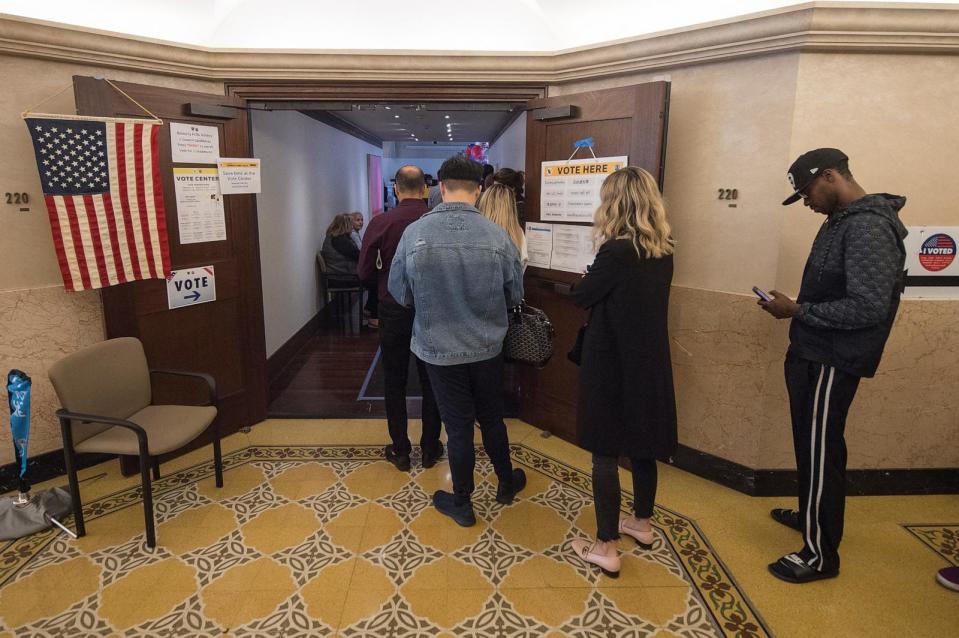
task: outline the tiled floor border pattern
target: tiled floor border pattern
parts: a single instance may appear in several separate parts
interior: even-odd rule
[[[685,570],[685,577],[692,585],[692,590],[712,615],[712,622],[719,636],[741,638],[773,636],[768,627],[696,524],[678,513],[658,505],[654,510],[653,523],[668,541],[671,550]],[[229,470],[254,461],[374,461],[384,459],[382,446],[351,445],[311,446],[260,446],[249,447],[224,455],[224,467]],[[9,542],[0,549],[0,588],[16,579],[17,574],[61,535],[59,531],[50,530]],[[515,461],[561,482],[586,495],[592,495],[590,474],[522,445],[512,445],[512,454]],[[959,564],[956,541],[959,536],[959,526],[927,525],[905,525],[906,529],[954,564]],[[92,520],[141,503],[142,491],[139,485],[84,504],[85,518]],[[212,462],[206,462],[178,471],[153,483],[155,497],[212,476]],[[624,491],[626,505],[631,505],[631,494]],[[477,446],[477,458],[485,458],[485,452]],[[72,525],[72,516],[66,522]]]
[[[941,556],[952,565],[959,566],[959,524],[952,523],[946,524],[903,524],[903,527],[936,553]]]

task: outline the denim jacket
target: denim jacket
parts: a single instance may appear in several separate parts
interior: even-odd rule
[[[487,219],[474,206],[453,202],[441,204],[405,229],[390,268],[389,291],[399,304],[416,307],[410,350],[426,363],[437,365],[457,365],[491,359],[500,353],[507,328],[508,308],[518,305],[523,299],[522,268],[518,252],[505,230]]]

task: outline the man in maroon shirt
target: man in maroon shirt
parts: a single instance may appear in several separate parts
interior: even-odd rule
[[[428,211],[422,196],[425,186],[424,174],[418,166],[405,165],[396,172],[394,189],[399,203],[394,209],[372,218],[365,234],[358,264],[358,275],[365,285],[377,286],[379,301],[378,307],[380,347],[385,376],[385,403],[389,432],[393,443],[384,449],[387,460],[403,471],[410,470],[410,453],[412,448],[408,435],[406,393],[414,310],[401,305],[389,294],[388,285],[391,264],[398,244],[405,229]],[[440,441],[441,419],[424,363],[417,358],[416,363],[422,389],[422,467],[431,468],[443,454],[443,447]]]

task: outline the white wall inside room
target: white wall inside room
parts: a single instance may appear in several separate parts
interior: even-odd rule
[[[383,150],[294,111],[253,112],[252,124],[254,156],[262,160],[262,193],[257,196],[260,253],[267,356],[271,355],[320,310],[315,255],[322,245],[326,229],[336,213],[360,210],[369,221],[369,199],[367,173],[367,154],[381,155]]]
[[[525,170],[526,132],[526,124],[527,120],[526,113],[522,113],[495,141],[491,146],[488,153],[488,161],[495,169],[506,168],[511,168],[515,170]]]
[[[389,184],[398,169],[404,165],[411,164],[420,167],[426,174],[430,174],[435,178],[442,163],[448,158],[453,155],[462,153],[467,145],[460,143],[449,145],[428,143],[384,142],[383,149],[383,176],[385,183]]]

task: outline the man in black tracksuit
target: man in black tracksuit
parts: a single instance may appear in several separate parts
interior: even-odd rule
[[[778,522],[803,532],[804,547],[768,566],[772,575],[797,584],[839,575],[839,546],[843,530],[847,451],[844,438],[845,419],[861,378],[874,376],[899,305],[905,257],[903,240],[907,232],[897,216],[906,198],[885,194],[867,194],[849,172],[847,156],[837,149],[823,148],[803,154],[790,167],[788,177],[795,192],[782,203],[786,206],[802,199],[805,206],[827,216],[813,244],[796,302],[775,290],[770,292],[772,299],[758,303],[777,319],[791,318],[790,343],[785,362],[785,377],[789,396],[799,484],[799,510],[775,509],[770,513]]]

